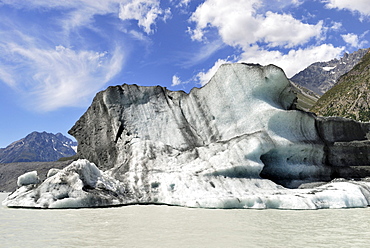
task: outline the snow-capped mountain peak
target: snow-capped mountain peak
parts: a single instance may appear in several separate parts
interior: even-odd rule
[[[77,143],[66,137],[60,133],[55,134],[44,132],[33,132],[20,140],[14,142],[5,148],[0,149],[0,163],[23,162],[38,162],[55,161],[63,157],[68,157],[72,156],[76,154]]]

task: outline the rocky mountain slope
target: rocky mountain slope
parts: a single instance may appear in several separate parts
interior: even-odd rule
[[[351,54],[345,53],[343,57],[339,59],[335,59],[325,62],[317,62],[312,64],[308,67],[302,71],[298,73],[291,78],[291,81],[308,89],[314,92],[319,95],[323,95],[327,91],[336,83],[339,77],[343,75],[352,69],[370,49],[361,49]]]
[[[293,92],[297,95],[297,101],[296,105],[297,109],[299,109],[305,111],[309,111],[312,107],[318,100],[321,97],[312,91],[310,90],[309,90],[302,86],[294,83],[293,81],[290,81]]]
[[[55,134],[44,132],[33,132],[24,138],[15,142],[14,142],[5,148],[0,149],[0,163],[28,162],[40,162],[55,161],[63,157],[69,157],[75,155],[76,153],[77,142],[74,142],[60,133]]]
[[[135,85],[126,85],[111,87],[97,94],[91,106],[69,131],[79,142],[78,157],[83,158],[74,162],[60,171],[52,171],[44,182],[40,182],[35,172],[23,175],[18,181],[19,189],[8,197],[3,204],[7,206],[53,208],[107,206],[124,204],[163,204],[194,207],[217,208],[262,208],[307,209],[353,207],[363,207],[370,204],[370,182],[341,180],[323,184],[339,177],[350,177],[354,175],[351,166],[370,165],[370,124],[341,118],[326,118],[293,109],[296,98],[292,91],[291,84],[281,69],[272,65],[264,66],[241,64],[227,64],[221,66],[207,85],[199,89],[195,88],[188,94],[184,92],[173,92],[159,86],[151,87],[142,87]],[[314,188],[297,189],[300,184],[318,182],[321,186]],[[356,175],[363,178],[367,175]]]
[[[323,116],[340,116],[362,121],[370,121],[370,50],[354,68],[339,79],[337,84],[324,94],[312,108],[311,111]]]

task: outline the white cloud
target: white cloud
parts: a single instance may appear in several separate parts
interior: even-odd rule
[[[305,0],[277,0],[273,1],[269,0],[262,0],[263,5],[262,7],[266,9],[276,9],[280,10],[291,6],[295,7],[302,4]]]
[[[229,63],[229,61],[221,59],[218,59],[215,63],[212,68],[205,72],[204,71],[199,73],[196,76],[197,80],[197,82],[198,80],[202,87],[203,86],[208,83],[213,76],[221,65],[227,63]]]
[[[6,0],[2,0],[3,4],[11,5],[15,7],[30,9],[35,8],[46,9],[62,9],[67,11],[66,19],[61,20],[63,28],[68,32],[72,29],[91,24],[94,16],[99,15],[113,14],[123,20],[135,20],[138,22],[138,26],[142,28],[148,34],[153,31],[152,27],[158,19],[166,20],[171,14],[169,9],[163,11],[160,7],[160,0],[106,0],[102,1],[80,0],[67,0],[63,1],[47,0],[24,0],[20,1]]]
[[[207,0],[201,4],[191,16],[190,21],[195,22],[196,27],[190,30],[193,40],[204,40],[210,30],[215,28],[225,43],[232,46],[239,46],[245,48],[252,44],[259,42],[265,42],[271,47],[291,47],[305,44],[312,38],[320,39],[323,31],[323,23],[319,22],[315,25],[304,23],[296,19],[291,14],[279,14],[268,11],[264,14],[258,14],[258,9],[263,6],[263,2],[259,0],[236,0],[232,1],[214,0]],[[298,4],[296,0],[290,4]]]
[[[272,64],[282,67],[288,77],[291,77],[311,64],[318,61],[326,61],[340,56],[345,47],[335,47],[330,44],[318,44],[323,40],[328,28],[324,26],[323,21],[319,21],[315,24],[309,24],[296,19],[290,14],[273,12],[274,8],[282,10],[287,7],[291,6],[295,7],[303,3],[302,1],[294,0],[277,0],[273,5],[269,5],[270,1],[264,0],[236,0],[232,1],[214,0],[206,0],[203,4],[199,5],[195,12],[191,16],[190,21],[195,23],[195,28],[189,30],[193,40],[207,42],[207,38],[211,37],[212,32],[216,30],[224,43],[239,49],[239,56],[235,61],[253,63],[258,63],[263,65]],[[212,68],[205,72],[199,73],[197,77],[201,84],[207,83],[221,63],[227,62],[224,60],[218,60]],[[333,23],[331,28],[337,30],[341,28],[341,23]],[[279,48],[286,48],[285,52]],[[316,40],[316,44],[310,41]]]
[[[172,78],[172,85],[170,86],[177,86],[183,84],[183,83],[178,76],[174,75]]]
[[[213,27],[217,29],[220,35],[227,44],[231,44],[240,39],[239,36],[249,37],[243,34],[251,34],[256,28],[258,24],[253,15],[255,13],[253,5],[260,3],[260,0],[251,0],[247,1],[241,0],[228,1],[216,0],[206,0],[204,3],[197,7],[196,11],[195,11],[189,20],[196,23],[196,28],[192,30],[193,34],[192,39],[199,40],[203,39],[209,27]]]
[[[13,80],[18,83],[14,86],[18,91],[23,93],[26,98],[30,107],[39,111],[51,111],[66,106],[83,106],[89,103],[90,97],[99,90],[113,77],[121,70],[123,61],[123,53],[118,49],[112,54],[89,51],[76,51],[60,46],[53,49],[27,48],[14,44],[8,44],[8,52],[19,59],[18,66],[13,68]],[[25,75],[17,75],[16,72],[20,67]]]
[[[368,16],[370,15],[370,5],[368,0],[350,0],[352,1],[344,0],[323,0],[324,3],[326,3],[326,7],[329,8],[346,9],[354,12],[358,12],[363,15]]]
[[[350,34],[342,35],[341,36],[345,42],[349,44],[354,47],[358,47],[359,43],[359,40],[357,35],[352,33],[348,33]]]
[[[188,6],[191,1],[192,0],[180,0],[178,5],[179,7]]]
[[[291,15],[287,14],[281,14],[273,13],[269,11],[265,16],[258,16],[260,25],[258,29],[254,34],[257,40],[266,42],[270,47],[280,47],[278,46],[292,47],[303,44],[307,43],[310,39],[314,37],[319,38],[323,30],[323,25],[322,21],[318,22],[316,25],[312,25],[303,23],[298,20],[294,19]]]
[[[331,28],[332,30],[337,31],[341,30],[343,25],[341,24],[343,23],[337,22],[333,22]]]
[[[341,36],[345,42],[349,44],[351,46],[356,48],[360,48],[364,47],[367,43],[367,41],[360,41],[360,39],[358,35],[351,33],[347,33],[349,34],[341,35]]]
[[[0,80],[6,83],[8,86],[13,87],[16,85],[16,81],[14,79],[13,75],[9,73],[9,69],[7,69],[6,70],[7,66],[0,63]]]
[[[120,10],[119,15],[120,19],[125,20],[137,20],[140,27],[142,27],[147,34],[152,33],[153,31],[152,27],[160,16],[163,16],[164,20],[170,17],[170,13],[169,9],[165,10],[165,11],[160,8],[160,0],[133,0],[128,3],[120,3]]]
[[[300,71],[304,69],[311,64],[315,62],[322,61],[327,61],[339,56],[344,51],[344,47],[335,47],[330,44],[322,44],[324,45],[308,47],[303,49],[291,49],[286,55],[279,51],[268,51],[260,48],[256,46],[252,47],[247,51],[242,54],[239,61],[243,62],[254,63],[259,63],[263,65],[274,64],[280,67],[284,70],[286,74],[289,78],[293,76]]]
[[[30,0],[15,1],[11,0],[2,0],[3,4],[11,5],[12,7],[28,9],[41,9],[45,11],[52,9],[65,11],[64,19],[58,20],[54,20],[63,27],[66,32],[68,32],[72,29],[77,28],[81,26],[87,25],[91,23],[94,15],[102,15],[110,13],[117,13],[118,17],[118,12],[120,0],[93,1],[87,0],[67,0],[63,1],[45,0],[36,0],[38,1]]]
[[[315,62],[322,61],[327,61],[339,56],[344,51],[344,47],[338,48],[330,44],[324,44],[317,47],[309,47],[305,49],[291,50],[286,54],[284,54],[279,51],[269,51],[261,49],[257,46],[251,47],[248,51],[243,53],[237,61],[239,62],[254,63],[258,63],[262,65],[266,65],[273,64],[278,66],[282,68],[286,74],[288,78],[292,77],[298,72],[304,69],[309,65]],[[198,73],[197,78],[199,82],[202,86],[206,84],[213,76],[221,64],[233,62],[236,61],[231,61],[219,59],[208,71]]]
[[[151,39],[143,33],[141,32],[139,32],[135,30],[128,30],[130,31],[125,31],[125,33],[128,33],[133,39],[143,42],[143,43],[148,45],[151,44]]]

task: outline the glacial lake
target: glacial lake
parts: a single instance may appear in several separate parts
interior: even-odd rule
[[[131,247],[228,247],[370,247],[370,208],[345,209],[307,210],[302,211],[286,210],[236,210],[198,209],[164,206],[135,206],[113,208],[78,209],[58,210],[15,209],[0,207],[0,247]],[[1,193],[0,198],[1,202],[7,194]]]

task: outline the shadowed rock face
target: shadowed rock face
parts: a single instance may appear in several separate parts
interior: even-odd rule
[[[370,51],[370,49],[360,49],[350,54],[345,53],[343,57],[339,59],[335,59],[325,62],[317,62],[312,64],[302,71],[298,73],[291,78],[292,81],[310,90],[311,90],[317,94],[322,95],[335,85],[337,81],[340,77],[348,72],[358,64],[364,56],[364,55]]]
[[[351,176],[352,171],[347,165],[348,160],[355,165],[357,153],[361,152],[361,165],[368,165],[369,158],[368,143],[369,124],[336,118],[319,118],[310,113],[294,110],[295,96],[283,71],[279,67],[241,64],[228,64],[221,67],[207,85],[200,89],[194,89],[188,94],[181,92],[173,92],[161,87],[141,87],[134,85],[115,86],[98,93],[90,107],[69,132],[78,140],[78,156],[87,160],[77,161],[61,172],[54,174],[38,187],[24,186],[6,200],[6,206],[22,206],[26,201],[27,206],[46,207],[73,207],[141,203],[156,203],[195,207],[222,208],[280,208],[307,209],[333,207],[351,207],[368,206],[370,199],[370,183],[333,183],[313,189],[286,189],[280,185],[295,188],[304,183],[330,180],[338,176]],[[63,194],[58,193],[55,188],[64,188]],[[87,161],[94,162],[100,170]],[[346,152],[355,155],[345,156]]]

